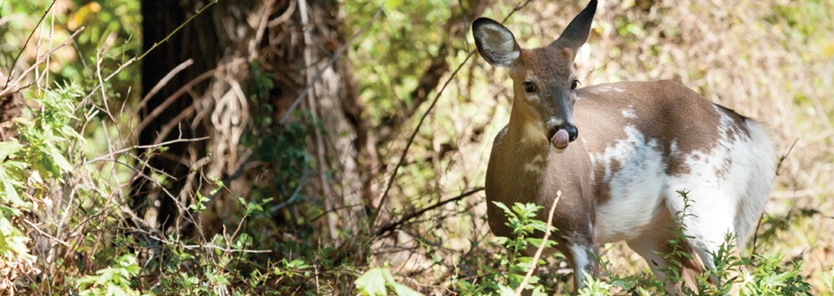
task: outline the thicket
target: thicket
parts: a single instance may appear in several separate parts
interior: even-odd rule
[[[221,179],[201,178],[209,190],[191,193],[181,209],[198,231],[188,236],[154,230],[130,208],[131,182],[140,177],[164,189],[171,179],[163,173],[144,175],[137,168],[150,154],[164,152],[170,142],[142,148],[126,137],[140,122],[131,112],[139,103],[139,68],[131,65],[141,55],[139,1],[0,1],[0,109],[20,112],[0,121],[0,288],[6,293],[41,295],[165,295],[414,294],[512,294],[521,286],[536,293],[569,293],[571,272],[563,255],[543,261],[519,253],[526,245],[552,244],[528,237],[534,230],[547,231],[546,222],[533,220],[536,205],[504,205],[518,237],[492,238],[486,225],[482,183],[491,138],[507,119],[511,96],[505,75],[485,65],[476,54],[466,25],[468,12],[503,19],[529,47],[549,43],[581,6],[574,3],[498,2],[482,7],[466,1],[343,1],[339,11],[349,36],[360,35],[343,58],[353,68],[361,100],[369,107],[363,119],[381,125],[396,121],[395,129],[374,136],[391,141],[377,148],[382,175],[371,182],[383,197],[361,208],[374,216],[351,231],[339,231],[334,239],[321,221],[330,215],[321,198],[305,191],[317,161],[305,148],[321,124],[309,110],[298,110],[288,124],[266,134],[272,118],[259,115],[240,141],[259,161],[272,163],[278,173],[270,175],[273,188],[254,188],[250,196],[239,196]],[[626,1],[602,4],[592,32],[590,58],[577,66],[585,85],[622,80],[676,79],[714,100],[762,121],[773,133],[783,158],[773,197],[745,256],[739,259],[721,251],[714,275],[729,282],[739,282],[745,295],[831,295],[834,226],[832,194],[834,125],[834,86],[833,1],[775,1],[764,5],[743,1],[736,5],[721,5],[708,1],[682,1]],[[604,246],[601,259],[607,278],[589,280],[580,295],[653,295],[664,289],[639,259],[619,244]],[[200,218],[219,191],[235,198],[222,231],[203,231]],[[275,87],[276,76],[254,61],[246,61],[252,77],[245,92],[253,102],[262,102]],[[706,274],[694,295],[726,294],[728,286],[706,285]],[[543,272],[524,277],[532,264],[543,266]],[[438,85],[418,92],[429,77]],[[731,269],[742,276],[728,279]]]

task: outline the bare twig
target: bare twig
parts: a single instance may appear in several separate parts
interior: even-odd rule
[[[196,85],[201,82],[213,76],[222,66],[201,74],[184,85],[172,95],[167,98],[146,116],[142,120],[132,132],[131,137],[140,133],[176,100],[186,93]],[[140,104],[137,110],[143,108],[145,104]],[[179,123],[182,120],[172,120],[171,122]],[[194,101],[192,105],[192,106],[198,102]]]
[[[109,81],[111,78],[133,63],[142,59],[153,50],[160,45],[168,41],[174,35],[183,28],[186,24],[190,23],[193,19],[200,15],[206,10],[210,7],[217,3],[220,0],[215,0],[210,2],[195,12],[195,14],[190,17],[160,41],[156,42],[147,50],[139,56],[136,56],[130,59],[119,67],[119,68],[108,76],[102,81],[106,82]],[[103,86],[102,84],[97,84],[90,92],[81,102],[86,102],[99,88]]]
[[[25,50],[29,42],[34,34],[38,29],[37,29],[44,20],[51,10],[57,1],[58,0],[53,0],[38,22],[35,27],[30,33],[19,52],[15,57],[13,61],[10,65],[9,74],[5,83],[3,89],[7,88],[12,78],[14,68],[18,60]],[[18,77],[24,77],[27,72],[25,72]],[[72,39],[71,36],[68,40]],[[36,65],[40,63],[35,63]]]
[[[109,153],[85,162],[84,163],[85,166],[94,162],[105,160],[113,160],[112,157],[114,155],[124,153],[132,150],[141,149],[157,148],[163,146],[183,142],[193,142],[205,140],[209,139],[209,137],[200,137],[202,138],[186,139],[177,139],[160,143],[153,145],[136,145],[118,150]]]
[[[150,237],[160,242],[170,245],[172,245],[186,249],[213,249],[220,250],[227,253],[272,253],[272,250],[260,250],[238,249],[232,249],[227,247],[215,245],[216,244],[209,243],[202,245],[180,245],[161,238],[157,237],[151,235]]]
[[[23,222],[42,235],[47,237],[54,241],[59,243],[65,246],[66,247],[71,247],[70,244],[43,231],[37,227],[32,223],[25,219],[24,218]]]
[[[524,2],[516,5],[512,11],[505,16],[501,23],[504,23],[515,13],[526,7],[527,5],[533,1],[534,0],[527,0]]]
[[[289,5],[288,7],[282,15],[274,19],[270,20],[269,21],[267,25],[269,27],[273,27],[278,25],[288,20],[291,16],[294,11],[295,11],[296,5],[297,0],[291,0],[289,1]]]
[[[537,262],[546,246],[553,227],[552,222],[556,207],[561,197],[561,191],[562,190],[558,191],[555,199],[552,203],[549,212],[546,227],[547,227],[539,247],[538,248],[532,259],[531,266],[525,276],[523,280],[517,288],[515,292],[515,296],[521,295],[523,290],[536,268]]]
[[[789,148],[788,151],[783,154],[779,157],[776,169],[776,174],[774,177],[778,176],[783,163],[787,158],[790,154],[795,146],[799,140],[799,138],[796,138],[795,140]]]
[[[470,51],[463,62],[458,66],[444,84],[440,91],[436,94],[434,99],[427,110],[423,114],[414,130],[410,136],[408,141],[400,156],[400,158],[389,179],[385,190],[377,206],[372,220],[370,225],[375,225],[376,220],[385,202],[397,176],[399,169],[405,162],[407,154],[423,123],[438,101],[443,92],[452,80],[473,55],[475,51]]]
[[[26,77],[28,73],[36,69],[39,65],[45,61],[47,57],[57,50],[64,46],[82,31],[83,31],[85,27],[81,27],[68,37],[68,38],[58,45],[54,47],[42,55],[38,57],[33,65],[28,68],[23,72],[9,85],[7,81],[6,86],[1,92],[0,90],[0,97],[2,97],[9,93],[19,90],[21,88],[15,86]]]
[[[157,93],[175,76],[180,72],[193,64],[193,59],[188,59],[174,68],[155,85],[145,96],[138,105],[136,109],[137,111],[142,109],[146,107],[147,102]]]
[[[384,226],[381,226],[374,236],[380,237],[386,233],[386,232],[391,231],[402,225],[402,224],[422,215],[427,212],[449,203],[458,201],[463,199],[476,193],[483,191],[485,189],[482,187],[478,187],[454,197],[437,203],[433,205],[412,213],[405,216],[395,222],[390,223]]]

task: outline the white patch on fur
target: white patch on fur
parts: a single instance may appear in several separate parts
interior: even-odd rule
[[[687,235],[693,236],[690,241],[708,269],[715,267],[708,253],[717,251],[729,231],[737,234],[738,238],[736,243],[740,250],[744,249],[747,237],[765,206],[775,172],[776,159],[772,143],[764,130],[752,120],[745,120],[744,126],[736,127],[733,119],[716,106],[714,110],[722,116],[718,128],[720,137],[709,151],[694,151],[682,156],[689,171],[686,175],[670,176],[667,192],[669,210],[673,213],[683,210],[684,204],[683,198],[675,191],[686,190],[691,203],[684,221],[687,228]],[[747,128],[749,136],[742,130]],[[734,131],[733,137],[728,135]]]
[[[481,30],[475,31],[475,37],[481,40],[485,50],[489,52],[490,58],[495,62],[494,66],[500,66],[498,67],[508,66],[514,62],[520,55],[520,51],[516,50],[516,43],[512,33],[503,26],[491,24],[485,24],[480,26]]]
[[[546,126],[548,130],[549,130],[564,123],[564,120],[559,118],[551,118],[547,121]]]
[[[656,139],[647,139],[633,126],[626,126],[624,130],[628,138],[613,143],[606,148],[603,153],[591,155],[594,165],[604,165],[604,176],[596,176],[596,182],[605,182],[609,184],[611,198],[605,203],[597,205],[595,235],[598,243],[605,243],[625,240],[638,236],[641,230],[649,224],[661,201],[663,189],[665,188],[665,167],[662,148],[658,144]],[[616,161],[618,168],[615,172],[612,167]]]
[[[525,145],[534,144],[538,143],[542,141],[547,141],[550,139],[544,139],[544,131],[542,131],[540,126],[537,126],[533,124],[525,124],[523,128],[520,143]]]
[[[591,262],[585,246],[579,245],[572,245],[569,247],[574,261],[574,270],[577,281],[580,285],[584,286],[584,282],[586,277],[585,273],[582,272],[589,272],[586,270],[590,263]]]
[[[777,162],[777,158],[773,142],[764,127],[751,120],[747,120],[745,124],[750,135],[750,140],[748,148],[750,152],[750,163],[744,164],[747,172],[752,172],[753,179],[748,182],[745,196],[746,206],[741,208],[736,218],[735,225],[737,236],[737,245],[741,251],[745,250],[747,240],[754,229],[757,220],[763,211],[768,200],[774,179],[776,175]]]
[[[598,92],[614,92],[621,93],[625,92],[625,90],[619,87],[611,85],[603,85],[599,87]],[[631,106],[632,105],[628,106],[631,107]]]
[[[624,118],[632,119],[636,119],[639,117],[637,117],[633,108],[629,107],[630,108],[621,110],[621,112]]]
[[[536,174],[540,174],[545,163],[545,159],[543,155],[539,154],[537,155],[536,155],[534,159],[524,165],[524,168],[526,172],[528,172]]]

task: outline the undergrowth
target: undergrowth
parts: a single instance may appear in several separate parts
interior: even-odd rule
[[[772,295],[811,295],[811,285],[801,276],[802,262],[795,262],[784,265],[782,253],[756,254],[742,258],[733,255],[735,237],[729,233],[717,252],[711,253],[716,269],[707,271],[696,278],[697,289],[693,290],[684,285],[680,276],[683,266],[678,258],[693,259],[691,255],[683,250],[683,242],[689,238],[685,233],[686,226],[683,222],[692,203],[686,191],[679,192],[684,201],[684,208],[674,216],[678,226],[673,229],[675,236],[669,243],[673,251],[662,256],[669,261],[668,267],[662,269],[670,285],[681,284],[683,295],[730,295],[734,283],[739,285],[741,295],[759,296]],[[452,290],[462,295],[514,295],[526,272],[530,269],[533,258],[524,252],[529,246],[539,246],[542,240],[531,237],[534,231],[545,231],[546,223],[535,218],[540,205],[516,203],[511,209],[500,203],[496,203],[504,212],[508,219],[506,225],[512,228],[514,237],[495,237],[492,241],[506,248],[506,252],[496,253],[492,259],[499,263],[497,268],[483,266],[479,277],[474,280],[455,279]],[[644,270],[642,274],[624,275],[608,273],[601,279],[586,274],[583,288],[578,290],[578,295],[659,295],[665,293],[667,284],[654,277],[649,270]],[[369,295],[385,295],[389,292],[399,295],[414,295],[414,290],[402,288],[385,268],[374,268],[356,280],[359,291]],[[560,292],[568,296],[570,292],[562,282],[560,290],[553,290],[537,276],[532,276],[528,285],[523,288],[531,295],[549,295]],[[609,271],[610,262],[597,258],[602,270]],[[833,271],[826,275],[829,290],[834,276]],[[554,247],[556,242],[548,241],[547,247]],[[545,260],[539,260],[538,265],[543,265]]]

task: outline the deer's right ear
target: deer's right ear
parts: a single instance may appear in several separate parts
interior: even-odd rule
[[[514,63],[520,55],[520,48],[515,39],[511,31],[499,23],[491,19],[485,18],[478,18],[472,24],[472,29],[475,42],[479,52],[484,59],[492,65],[498,67],[507,67]]]

